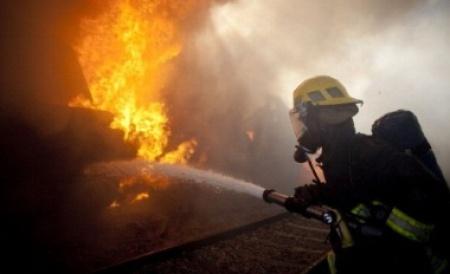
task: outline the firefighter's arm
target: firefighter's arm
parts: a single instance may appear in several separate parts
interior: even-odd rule
[[[295,188],[295,192],[294,197],[300,200],[304,201],[304,203],[309,205],[312,204],[322,204],[331,205],[336,199],[335,195],[343,195],[343,193],[339,193],[339,189],[334,188],[327,183],[320,183],[318,184],[310,184],[302,186]]]
[[[312,185],[303,185],[305,186],[300,186],[296,188],[295,187],[295,192],[294,197],[308,205],[319,201],[320,199],[321,194],[322,190],[318,186]]]

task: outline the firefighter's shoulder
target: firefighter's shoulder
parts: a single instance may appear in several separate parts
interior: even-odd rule
[[[400,160],[404,161],[406,157],[409,158],[405,153],[399,150],[383,140],[369,135],[357,133],[352,141],[352,145],[351,152],[352,162],[356,161],[359,163],[366,163],[369,165],[373,165],[379,163],[382,165],[391,164]]]

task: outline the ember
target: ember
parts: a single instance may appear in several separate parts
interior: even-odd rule
[[[250,130],[247,130],[246,132],[247,138],[248,136],[249,141],[253,142],[255,137],[255,135],[254,131]]]
[[[145,192],[137,194],[133,201],[137,201],[144,200],[149,198],[149,194]]]

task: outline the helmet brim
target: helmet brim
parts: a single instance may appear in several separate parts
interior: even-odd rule
[[[353,104],[345,104],[329,106],[323,106],[319,107],[318,116],[321,121],[327,124],[335,125],[344,122],[357,114],[359,110],[355,103],[351,103]]]
[[[313,102],[313,105],[320,106],[331,106],[336,105],[355,104],[363,104],[363,101],[352,97],[341,97],[337,98],[334,98],[322,101]]]

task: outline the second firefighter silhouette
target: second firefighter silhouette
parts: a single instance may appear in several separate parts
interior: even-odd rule
[[[399,124],[390,125],[388,122],[408,119],[413,122],[417,142],[407,148],[399,146],[383,136],[369,136],[356,133],[352,117],[358,113],[358,104],[363,102],[351,97],[340,82],[330,76],[319,76],[304,81],[294,91],[294,107],[290,112],[290,117],[298,142],[297,150],[294,157],[300,162],[307,162],[309,154],[316,153],[321,147],[321,155],[317,160],[322,168],[326,182],[303,186],[296,189],[295,196],[305,209],[311,205],[326,205],[337,209],[351,233],[345,236],[338,231],[332,231],[329,238],[334,251],[329,254],[328,260],[331,272],[346,273],[448,273],[448,227],[449,191],[429,146],[414,115],[410,112],[400,111],[382,118],[374,126],[374,132],[381,133],[387,128],[400,134],[404,131]],[[434,162],[432,167],[421,161],[421,157],[430,153]]]

